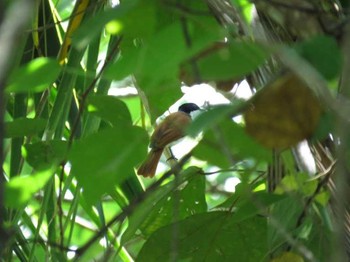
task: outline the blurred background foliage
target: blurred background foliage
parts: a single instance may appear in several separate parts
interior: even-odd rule
[[[0,180],[0,261],[280,261],[348,261],[350,252],[349,141],[350,51],[349,2],[345,0],[204,0],[200,1],[176,0],[126,0],[120,1],[94,0],[16,0],[0,2],[0,145],[2,170]],[[175,152],[178,161],[170,165],[163,158],[154,180],[137,177],[135,169],[146,156],[149,138],[158,117],[173,111],[183,102],[195,102],[204,109],[194,120],[186,133],[195,140],[182,141]]]

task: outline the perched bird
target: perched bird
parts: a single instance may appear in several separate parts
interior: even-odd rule
[[[153,177],[156,171],[158,163],[163,152],[165,147],[169,144],[185,136],[184,130],[190,123],[192,120],[190,114],[192,112],[200,109],[196,104],[192,103],[185,103],[178,108],[178,112],[172,113],[165,118],[155,129],[151,137],[150,142],[150,147],[151,149],[146,159],[137,170],[137,174],[146,177]]]

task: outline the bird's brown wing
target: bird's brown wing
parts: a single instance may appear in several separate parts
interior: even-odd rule
[[[154,133],[152,134],[151,139],[150,147],[154,149],[163,149],[167,145],[181,138],[185,135],[184,130],[188,125],[191,121],[191,117],[185,113],[181,112],[177,112],[171,114],[164,119],[155,129]]]

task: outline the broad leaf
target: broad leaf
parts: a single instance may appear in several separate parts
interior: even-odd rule
[[[158,211],[169,197],[172,197],[172,191],[180,185],[181,188],[182,183],[186,183],[191,180],[196,176],[198,176],[198,168],[191,167],[180,173],[179,177],[180,181],[173,181],[158,188],[151,193],[137,208],[132,214],[129,218],[129,225],[127,229],[123,234],[121,242],[125,243],[131,239],[135,236],[136,231],[142,227],[145,229],[148,224],[148,232],[152,231],[149,219],[151,215],[154,219],[155,213],[153,212],[156,206]],[[158,220],[153,226],[153,230],[158,228],[165,224],[165,219],[163,218]],[[200,197],[196,200],[200,202],[200,208],[203,208],[202,196],[192,196],[195,197]],[[166,215],[164,212],[162,216]]]
[[[161,228],[152,235],[144,245],[139,254],[136,261],[168,261],[172,259],[176,261],[238,261],[236,262],[262,261],[267,251],[266,236],[267,238],[266,219],[262,217],[256,217],[238,222],[235,219],[235,214],[228,212],[211,212],[209,213],[199,214],[165,227]]]
[[[15,208],[19,208],[26,204],[32,197],[35,193],[45,186],[45,185],[53,174],[53,170],[49,169],[30,175],[20,176],[15,177],[8,182],[5,187],[5,205],[9,207]]]
[[[336,40],[328,36],[317,36],[295,46],[298,52],[307,60],[328,80],[333,80],[339,75],[341,68],[342,60],[341,53],[337,44]]]
[[[111,96],[93,96],[88,99],[88,111],[96,115],[109,122],[114,126],[123,125],[127,124],[128,125],[132,124],[131,116],[129,111],[125,103],[119,99],[115,97]]]
[[[147,150],[148,137],[146,132],[142,129],[138,127],[123,125],[101,131],[82,139],[73,145],[69,158],[72,164],[72,170],[83,189],[83,193],[90,204],[93,204],[105,193],[111,192],[115,187],[129,176],[134,174],[134,167],[143,160]]]
[[[14,71],[10,78],[6,91],[9,93],[19,93],[36,92],[40,92],[50,87],[52,83],[56,80],[59,74],[61,69],[59,64],[57,60],[53,59],[45,58],[38,58],[34,60]]]
[[[255,43],[245,42],[230,42],[228,47],[211,54],[198,61],[199,70],[201,75],[203,79],[220,80],[229,80],[233,78],[242,77],[256,69],[268,58],[269,53],[264,49]]]
[[[149,235],[159,228],[161,227],[185,218],[194,214],[206,212],[207,208],[205,197],[205,177],[197,174],[182,185],[170,193],[166,195],[156,203],[140,227],[141,232],[145,235]]]

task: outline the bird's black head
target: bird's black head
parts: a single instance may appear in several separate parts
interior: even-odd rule
[[[182,104],[178,109],[178,111],[183,112],[187,114],[189,114],[193,111],[200,110],[200,109],[196,104],[192,103],[184,103],[186,104]]]

